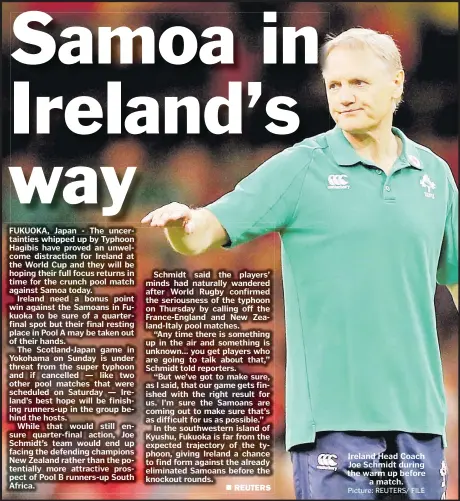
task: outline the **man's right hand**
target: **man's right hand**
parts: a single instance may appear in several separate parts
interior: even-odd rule
[[[140,221],[143,223],[150,223],[150,226],[164,228],[165,234],[170,244],[175,251],[185,255],[193,255],[200,254],[211,248],[216,248],[221,246],[228,242],[228,235],[216,217],[208,209],[192,209],[183,204],[173,202],[149,213]]]
[[[190,234],[193,230],[192,218],[193,212],[188,206],[175,202],[173,202],[155,210],[146,215],[141,221],[141,223],[150,223],[150,226],[168,228],[173,227],[178,228],[182,227],[186,234]]]

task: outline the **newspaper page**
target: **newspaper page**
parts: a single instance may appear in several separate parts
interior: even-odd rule
[[[458,499],[458,315],[455,305],[458,284],[458,122],[457,3],[232,2],[3,2],[2,187],[2,499],[451,499]]]

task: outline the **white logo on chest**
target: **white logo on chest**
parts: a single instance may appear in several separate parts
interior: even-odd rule
[[[338,175],[333,175],[333,174],[328,176],[328,189],[350,189],[350,186],[347,180],[347,175],[342,174]]]
[[[431,198],[434,199],[435,197],[434,193],[430,192],[436,188],[436,184],[432,181],[431,180],[428,175],[424,174],[420,181],[420,185],[428,191],[423,192],[427,198]]]

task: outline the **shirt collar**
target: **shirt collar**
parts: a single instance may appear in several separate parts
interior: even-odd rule
[[[342,166],[352,166],[361,163],[367,165],[373,165],[371,162],[361,157],[352,146],[346,138],[340,128],[336,126],[326,134],[329,147],[336,163]],[[402,142],[403,149],[399,159],[402,165],[412,167],[421,170],[423,169],[415,143],[408,138],[400,129],[392,126],[392,132],[400,138]]]

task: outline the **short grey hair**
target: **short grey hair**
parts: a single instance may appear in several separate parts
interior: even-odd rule
[[[343,32],[336,36],[331,34],[326,35],[325,42],[321,50],[321,64],[323,68],[326,60],[331,51],[335,48],[340,47],[345,47],[355,49],[362,49],[367,48],[371,50],[392,69],[398,71],[403,69],[400,50],[391,35],[380,33],[374,30],[359,27],[353,28]],[[395,100],[395,111],[402,100],[402,96]]]

